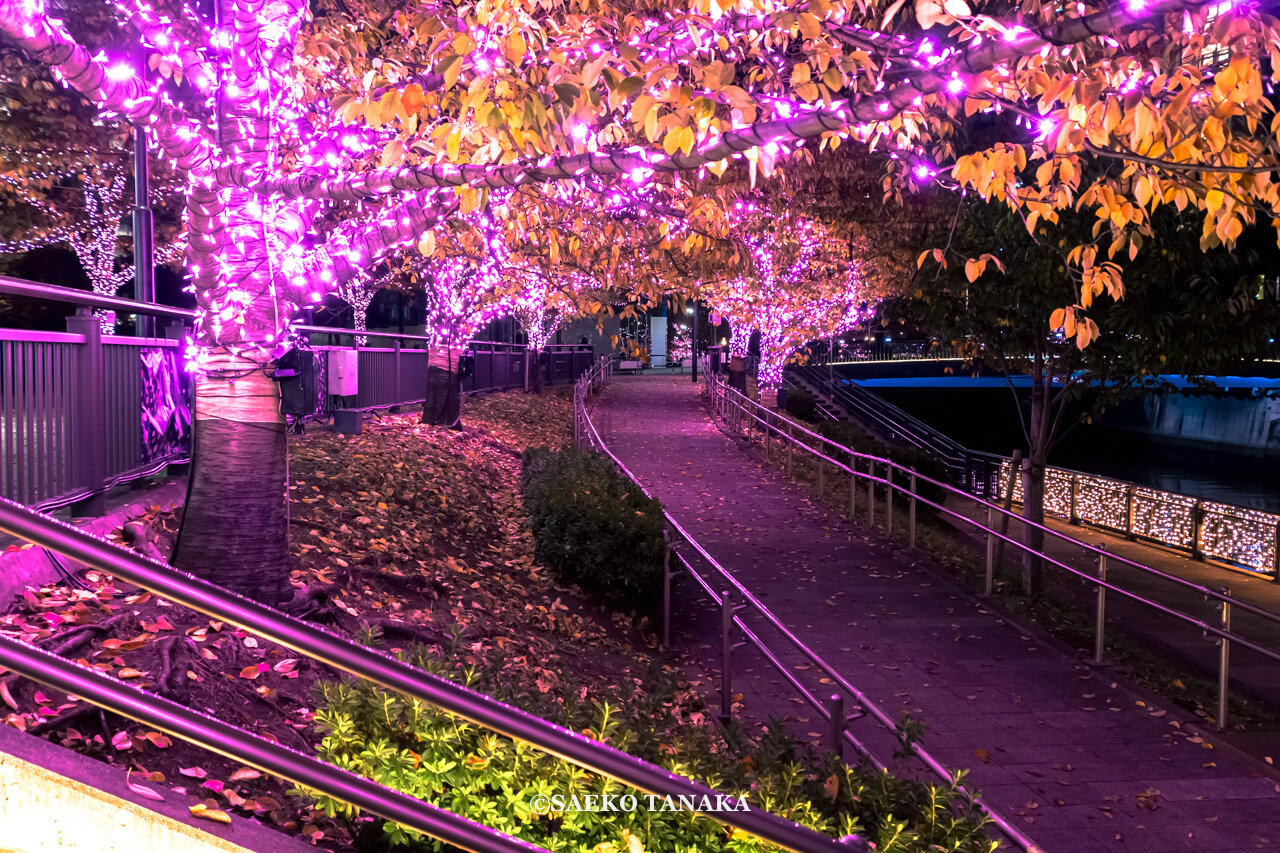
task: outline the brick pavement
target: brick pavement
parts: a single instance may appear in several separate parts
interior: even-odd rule
[[[907,711],[926,723],[925,747],[951,768],[966,768],[985,800],[1051,853],[1062,851],[1203,851],[1214,853],[1280,849],[1280,785],[1195,732],[1189,715],[1158,703],[1076,658],[1052,639],[1011,625],[915,555],[904,554],[879,536],[814,503],[805,491],[754,461],[714,424],[687,376],[618,378],[606,392],[592,416],[610,447],[700,542],[811,646],[892,715]],[[743,715],[756,720],[781,715],[803,737],[816,740],[824,726],[759,656],[743,652],[735,669],[735,692],[742,692]],[[689,583],[681,587],[679,634],[707,669],[707,688],[713,691],[718,677],[716,620]],[[851,729],[879,751],[889,742],[873,724],[861,719]],[[828,690],[795,654],[783,659],[816,691]]]

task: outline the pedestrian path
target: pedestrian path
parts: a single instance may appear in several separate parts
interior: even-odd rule
[[[679,522],[805,641],[890,713],[907,712],[925,723],[925,747],[952,768],[967,768],[986,801],[1048,851],[1211,851],[1280,850],[1280,789],[1272,778],[1193,733],[1191,718],[1089,668],[1052,639],[1010,625],[931,567],[813,502],[807,493],[751,459],[713,421],[688,377],[617,378],[591,415],[607,444]],[[760,664],[734,673],[749,717],[787,716],[803,732],[811,711],[794,703],[790,688]],[[705,629],[714,617],[684,614],[689,640],[709,646]],[[692,611],[699,605],[688,586],[680,610]]]

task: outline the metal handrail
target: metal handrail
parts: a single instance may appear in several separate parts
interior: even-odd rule
[[[182,739],[227,758],[351,804],[366,811],[477,853],[529,853],[544,849],[326,763],[179,704],[151,694],[18,641],[0,635],[0,664],[14,673],[76,697],[91,704]]]
[[[734,593],[836,684],[854,698],[857,704],[891,732],[895,730],[894,720],[872,700],[815,651],[809,647],[731,572],[722,565],[664,508],[663,512],[667,527],[700,556],[730,588],[719,592],[677,549],[672,552],[702,589],[719,604],[723,614],[725,667],[722,676],[722,717],[728,717],[731,706],[731,672],[728,661],[732,646],[727,633],[729,626],[736,627],[753,647],[762,655],[834,729],[838,726],[839,736],[879,769],[886,769],[886,763],[850,732],[844,719],[842,699],[828,707],[801,685],[775,651],[744,623],[735,606]],[[653,495],[622,461],[609,450],[590,417],[586,404],[587,396],[597,385],[585,375],[575,388],[575,444],[580,446],[584,441],[610,460],[647,498],[654,499]],[[1028,853],[1042,853],[1041,848],[1009,821],[963,786],[956,786],[957,793],[980,809],[999,830]],[[905,745],[929,770],[949,785],[955,781],[951,772],[918,743],[912,742]],[[664,645],[669,645],[671,574],[669,568],[664,579],[663,625]],[[708,374],[708,384],[724,385]],[[601,379],[606,382],[611,374],[607,373]]]
[[[978,491],[978,484],[970,481],[970,476],[984,470],[990,475],[983,482],[981,491],[989,496],[1012,461],[1008,457],[968,448],[851,380],[842,386],[830,387],[823,372],[801,367],[796,372],[858,416],[864,417],[897,436],[938,456],[953,476],[953,481],[971,491]],[[1253,515],[1266,516],[1266,520],[1252,519],[1256,523],[1272,527],[1275,542],[1267,543],[1273,548],[1270,562],[1250,562],[1219,550],[1209,552],[1209,556],[1256,573],[1273,573],[1275,580],[1280,581],[1280,515],[1253,508],[1183,495],[1176,495],[1194,504],[1197,513],[1207,504],[1214,505],[1213,515],[1248,519]],[[1068,520],[1139,537],[1198,557],[1202,555],[1199,536],[1201,530],[1193,521],[1189,542],[1172,541],[1134,529],[1134,519],[1130,516],[1123,527],[1094,518],[1077,518],[1074,502],[1069,513],[1046,508],[1052,514]],[[1163,489],[1057,466],[1046,466],[1046,473],[1130,491],[1143,490],[1159,493]],[[1150,499],[1164,506],[1170,506],[1168,501]]]
[[[670,797],[693,796],[696,803],[716,801],[717,791],[643,761],[575,731],[565,729],[438,676],[424,672],[381,652],[354,644],[313,625],[139,555],[122,549],[57,520],[0,498],[0,530],[109,573],[171,601],[249,631],[269,641],[379,685],[436,706],[496,732],[530,744],[567,761],[649,793]],[[844,849],[832,838],[767,812],[708,811],[708,817],[799,853]]]
[[[195,320],[197,315],[196,311],[101,294],[0,275],[0,294],[4,294],[78,304],[92,307],[187,320]]]
[[[1104,591],[1108,590],[1190,625],[1221,641],[1224,650],[1235,643],[1278,663],[1280,654],[1230,630],[1230,613],[1237,608],[1275,624],[1280,624],[1280,615],[1221,591],[1204,586],[1076,539],[1042,524],[1030,521],[985,499],[928,477],[891,460],[858,452],[820,435],[729,388],[710,375],[706,385],[717,402],[734,406],[765,429],[851,476],[886,487],[886,503],[894,492],[914,503],[922,503],[962,524],[969,525],[987,537],[988,549],[986,589],[991,592],[993,568],[990,543],[1000,540],[1090,583],[1099,591],[1099,613],[1104,611]],[[1099,559],[1100,573],[1096,576],[1082,571],[995,529],[992,521],[986,525],[940,503],[935,503],[908,487],[913,482],[928,484],[986,509],[991,520],[999,513],[1094,555]],[[1107,563],[1120,563],[1156,578],[1195,592],[1220,605],[1221,625],[1215,625],[1107,581],[1105,576]],[[869,472],[861,472],[795,438],[796,431],[855,460],[866,460]],[[1225,727],[1229,659],[1226,653],[1220,655],[1218,727]],[[874,466],[881,466],[907,475],[899,478],[874,476]],[[1101,662],[1103,621],[1096,625],[1096,661]],[[786,432],[770,422],[769,417],[787,424]],[[914,532],[909,530],[909,542],[914,540]],[[751,408],[766,414],[762,419]]]

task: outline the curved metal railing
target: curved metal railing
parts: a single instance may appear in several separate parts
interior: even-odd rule
[[[103,571],[169,600],[250,632],[269,641],[360,678],[439,707],[458,716],[642,791],[677,799],[690,795],[696,803],[716,801],[716,791],[573,731],[567,730],[438,676],[419,670],[389,655],[350,642],[320,628],[136,554],[12,502],[0,499],[0,530]],[[97,673],[93,673],[14,640],[0,637],[0,664],[20,674],[282,778],[286,778],[458,846],[484,853],[540,849],[327,765]],[[818,853],[849,849],[828,836],[767,812],[756,810],[747,812],[711,811],[709,818],[799,853]],[[611,363],[605,359],[587,374],[597,386],[608,376]]]
[[[827,438],[728,387],[715,376],[707,376],[707,386],[717,413],[735,427],[756,428],[766,436],[766,444],[774,439],[813,457],[819,463],[818,480],[820,489],[826,465],[849,476],[851,504],[856,504],[857,482],[865,483],[870,508],[869,523],[875,524],[876,491],[883,489],[886,532],[892,533],[894,495],[908,504],[908,546],[914,548],[916,505],[923,504],[962,527],[973,530],[987,539],[985,593],[992,593],[994,576],[994,545],[998,540],[1094,586],[1098,595],[1095,610],[1095,661],[1102,663],[1107,593],[1111,592],[1140,605],[1173,618],[1219,643],[1217,724],[1220,729],[1226,726],[1231,647],[1238,646],[1280,663],[1280,652],[1231,630],[1232,612],[1242,612],[1279,626],[1280,615],[1239,598],[1081,541],[1043,524],[1034,523],[986,499],[925,476],[891,460],[860,453]],[[1215,624],[1120,586],[1107,578],[1108,569],[1119,564],[1202,597],[1216,606],[1218,617]],[[996,528],[996,519],[1002,516],[1070,545],[1097,560],[1099,568],[1097,575],[1082,571]],[[987,512],[985,524],[951,507],[922,496],[918,491],[925,485],[942,490],[945,499],[964,500]],[[848,465],[836,456],[848,457]],[[864,463],[867,471],[857,470]]]
[[[730,571],[718,562],[680,523],[664,510],[668,536],[692,550],[711,571],[705,571],[678,550],[668,548],[668,553],[720,608],[722,649],[721,718],[729,719],[732,707],[732,664],[735,630],[770,663],[828,725],[828,746],[839,755],[845,742],[879,769],[886,769],[887,763],[850,730],[847,723],[868,715],[890,733],[896,732],[894,719],[823,657],[809,647]],[[851,698],[857,707],[853,714],[846,715],[844,697],[836,693],[824,701],[802,684],[771,646],[746,624],[742,614],[748,610],[781,636]],[[591,418],[588,408],[589,396],[600,389],[611,376],[607,366],[600,373],[584,375],[574,390],[575,443],[606,456],[648,497],[654,497],[628,467],[609,450]],[[974,804],[1009,840],[1027,853],[1041,853],[1041,848],[1023,832],[962,785],[955,786],[962,798]],[[945,784],[954,785],[956,775],[917,742],[904,740],[902,746]],[[670,647],[671,584],[675,574],[668,563],[664,576],[662,631],[664,646]],[[707,374],[707,382],[723,387],[712,374]]]

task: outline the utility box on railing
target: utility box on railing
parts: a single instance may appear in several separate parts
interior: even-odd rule
[[[345,396],[352,396],[358,394],[358,352],[354,350],[331,350],[328,356],[328,391],[330,395]]]

